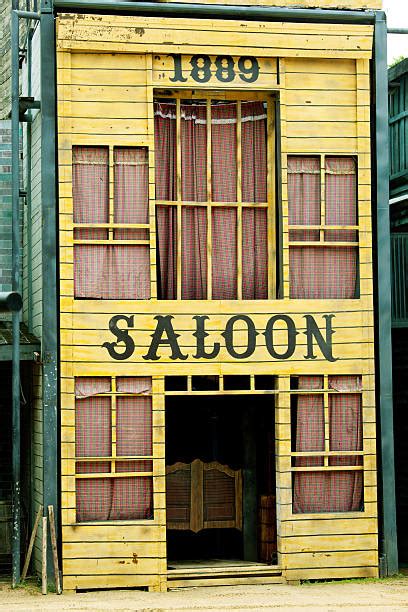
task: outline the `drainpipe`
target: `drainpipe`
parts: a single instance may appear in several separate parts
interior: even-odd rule
[[[12,502],[12,518],[13,522],[12,535],[12,583],[14,588],[20,581],[20,545],[21,500],[20,479],[20,315],[19,311],[12,311],[13,340],[12,353],[12,465],[13,479]],[[11,13],[11,45],[12,67],[12,109],[11,113],[12,129],[12,288],[14,292],[21,292],[20,276],[21,262],[20,234],[19,203],[19,77],[19,18],[15,10]]]

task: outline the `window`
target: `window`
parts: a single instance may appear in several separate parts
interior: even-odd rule
[[[155,101],[155,146],[158,295],[162,299],[264,299],[275,297],[275,281],[274,240],[275,230],[273,148],[272,119],[272,101],[236,99],[211,99],[215,95],[200,93],[201,99],[187,99],[188,95],[183,92],[183,99],[176,97]]]
[[[325,156],[317,157],[301,157],[289,156],[288,162],[289,249],[290,289],[290,298],[317,299],[326,298],[345,299],[358,297],[358,239],[356,165],[354,158]]]
[[[292,394],[292,454],[293,490],[293,513],[340,512],[362,510],[363,500],[363,450],[361,388],[361,378],[356,376],[302,376],[291,379]]]
[[[147,377],[132,378],[128,377],[102,377],[82,378],[75,379],[76,499],[77,522],[90,521],[153,519],[152,445],[152,394],[151,379]]]
[[[73,199],[74,221],[74,294],[76,298],[123,299],[150,299],[149,217],[148,212],[148,164],[146,147],[122,148],[74,146],[73,151]]]

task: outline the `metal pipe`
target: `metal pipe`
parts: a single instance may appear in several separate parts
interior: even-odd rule
[[[12,583],[14,588],[20,581],[20,549],[21,497],[20,474],[20,315],[18,311],[12,314],[13,343],[12,348],[12,471],[13,475],[12,508],[13,527],[12,532]],[[12,290],[20,293],[20,272],[21,264],[19,202],[19,77],[19,17],[16,10],[11,13],[11,45],[12,67],[12,100],[11,111],[12,133]]]
[[[9,292],[0,292],[0,312],[19,312],[22,308],[22,298],[20,293],[13,291]]]
[[[17,11],[14,11],[19,18],[31,19],[38,20],[40,19],[40,15],[39,14],[35,12],[31,12],[27,11],[15,10]]]
[[[378,327],[377,352],[377,368],[379,392],[381,445],[382,508],[384,569],[386,576],[398,573],[398,553],[397,549],[394,452],[392,384],[391,310],[391,270],[389,202],[389,146],[388,101],[387,46],[387,32],[385,14],[379,11],[376,16],[375,29],[375,122],[376,136],[375,143],[377,214],[377,301]]]
[[[346,23],[373,24],[375,20],[375,12],[370,10],[362,11],[284,8],[252,6],[215,5],[173,3],[165,4],[154,2],[137,2],[124,0],[61,0],[54,0],[54,6],[57,11],[62,12],[82,11],[88,13],[98,11],[105,11],[109,13],[121,13],[128,12],[140,15],[192,16],[202,18],[213,18],[273,21],[310,21],[328,23]]]
[[[388,34],[408,34],[408,28],[388,28],[387,31]]]
[[[26,164],[26,175],[25,180],[27,215],[27,251],[28,255],[27,260],[27,318],[29,331],[32,331],[33,327],[32,280],[32,259],[31,255],[32,251],[32,198],[31,175],[31,164],[32,156],[31,152],[32,142],[32,126],[31,122],[32,114],[31,109],[27,112],[29,120],[26,125],[26,133],[27,137],[26,148],[27,153]],[[30,97],[32,93],[31,73],[32,67],[32,46],[33,28],[29,27],[27,38],[27,96]]]

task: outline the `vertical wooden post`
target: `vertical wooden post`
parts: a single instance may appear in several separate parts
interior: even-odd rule
[[[256,449],[255,426],[255,415],[253,407],[250,405],[245,407],[242,416],[243,448],[243,546],[244,560],[249,561],[257,561],[257,492],[256,469]]]
[[[42,594],[45,595],[47,594],[47,517],[43,515],[42,522]]]
[[[61,594],[61,587],[59,569],[57,548],[57,544],[55,524],[54,509],[52,505],[48,505],[48,511],[50,526],[51,541],[53,558],[54,571],[56,591],[57,594]]]
[[[37,512],[34,525],[30,539],[28,550],[21,577],[21,581],[24,581],[26,576],[31,557],[35,539],[43,509],[41,505],[40,505]]]

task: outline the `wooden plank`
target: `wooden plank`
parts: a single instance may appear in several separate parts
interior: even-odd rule
[[[251,22],[249,26],[240,22],[226,24],[206,19],[195,20],[189,19],[181,19],[173,23],[154,17],[149,19],[149,27],[145,27],[146,19],[129,16],[123,25],[116,16],[97,16],[98,21],[91,15],[86,15],[80,24],[77,20],[73,31],[73,22],[66,18],[58,22],[58,47],[81,49],[81,43],[87,42],[86,48],[90,51],[102,49],[101,43],[105,43],[104,52],[125,49],[129,52],[165,52],[164,47],[171,42],[173,52],[199,53],[205,45],[211,54],[218,54],[227,47],[231,55],[239,54],[243,49],[258,52],[261,57],[265,55],[265,49],[278,49],[283,50],[302,49],[303,55],[308,56],[311,51],[325,50],[326,54],[320,57],[327,57],[327,52],[353,51],[358,58],[363,50],[371,55],[371,44],[372,28],[369,26],[359,31],[354,27],[347,36],[342,33],[348,31],[347,26],[338,25],[334,31],[328,31],[326,26],[319,24],[312,27],[308,24],[288,24],[278,23],[265,25],[260,22]],[[234,44],[224,36],[226,31],[234,31]],[[140,35],[135,36],[133,30],[139,26]],[[192,40],[192,29],[195,33]]]
[[[89,576],[96,575],[136,575],[159,574],[159,559],[139,558],[132,556],[127,557],[102,558],[72,559],[64,559],[63,564],[63,568],[64,576],[75,575]]]
[[[101,589],[126,588],[149,587],[158,583],[158,580],[157,576],[153,574],[147,575],[128,574],[124,575],[119,574],[115,575],[105,575],[97,574],[92,576],[79,574],[81,575],[64,575],[64,590],[89,589]]]
[[[367,8],[380,9],[382,8],[382,4],[381,0],[343,0],[339,1],[333,0],[263,0],[263,6],[271,6],[303,8],[324,8],[359,9]],[[253,2],[251,3],[246,0],[208,0],[207,4],[223,4],[228,5],[232,4],[238,6],[246,6],[250,4],[256,4]],[[197,3],[201,3],[201,0],[190,0],[192,4]],[[170,3],[177,0],[165,0]]]
[[[322,519],[301,519],[297,521],[288,521],[285,528],[287,536],[301,537],[306,536],[331,536],[342,535],[347,542],[349,536],[364,534],[376,534],[378,529],[377,519],[373,518],[367,518],[363,516],[351,519],[346,518],[340,519],[333,519],[329,517]]]
[[[101,525],[97,524],[91,525],[75,525],[63,527],[62,531],[64,544],[73,543],[75,542],[79,544],[88,542],[93,543],[101,542],[105,543],[116,542],[120,543],[127,542],[143,543],[144,542],[149,543],[157,541],[161,539],[165,536],[165,527],[154,525],[138,525],[131,522],[126,524],[107,524]]]
[[[321,579],[362,578],[378,578],[378,565],[372,565],[374,566],[351,567],[314,568],[296,569],[287,568],[283,573],[286,580],[306,580]]]
[[[297,552],[289,555],[285,555],[287,564],[290,569],[306,569],[319,568],[319,569],[348,567],[346,568],[357,567],[378,566],[378,550],[342,551],[330,550],[332,551],[303,553]]]
[[[93,558],[107,557],[116,558],[128,557],[132,559],[134,554],[139,558],[157,558],[165,557],[165,542],[155,541],[150,542],[130,541],[96,541],[94,542],[64,542],[62,550],[64,559]]]
[[[378,550],[378,535],[376,532],[372,534],[360,534],[352,535],[348,534],[347,536],[334,534],[322,536],[322,535],[309,536],[305,534],[297,537],[289,537],[281,538],[278,542],[278,549],[285,554],[292,553],[309,553],[337,551],[351,551],[374,550]]]
[[[199,531],[203,528],[204,512],[203,501],[203,463],[197,459],[191,463],[191,491],[190,498],[191,502],[190,515],[190,529],[195,533]]]
[[[269,584],[281,584],[285,583],[285,579],[280,576],[272,576],[268,575],[260,576],[251,576],[244,575],[231,578],[230,577],[208,578],[197,578],[175,579],[171,579],[168,583],[168,587],[170,590],[174,588],[184,588],[218,586],[256,585]]]

